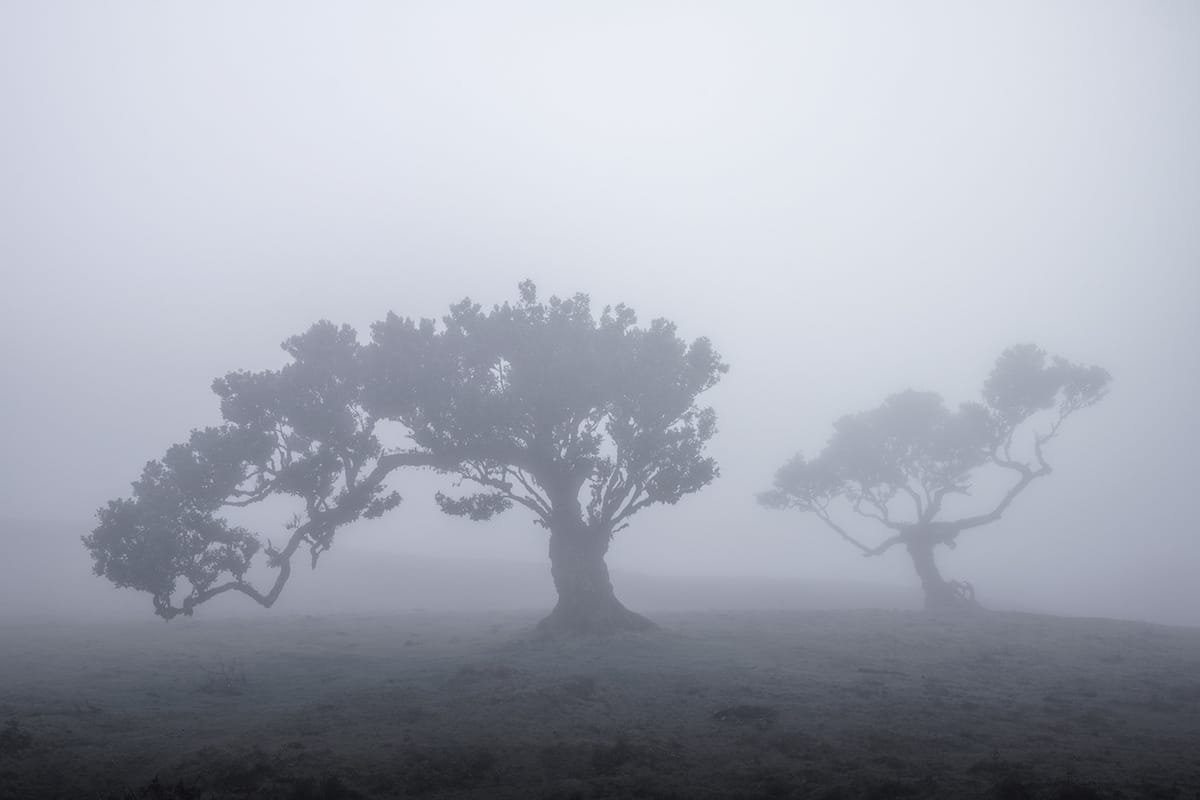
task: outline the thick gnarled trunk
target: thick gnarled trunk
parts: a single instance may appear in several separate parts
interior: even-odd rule
[[[601,634],[627,630],[644,630],[654,627],[652,622],[622,605],[615,595],[604,558],[609,544],[609,533],[580,525],[561,525],[552,530],[549,545],[552,577],[558,594],[558,602],[551,614],[539,623],[539,631],[550,634]]]
[[[932,610],[965,609],[979,607],[970,584],[958,581],[948,581],[943,578],[936,564],[934,553],[934,543],[917,540],[907,542],[906,546],[922,584],[925,596],[925,609]]]

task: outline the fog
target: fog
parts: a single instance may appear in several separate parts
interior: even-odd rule
[[[322,318],[366,329],[387,313],[432,318],[466,295],[486,306],[515,299],[518,282],[531,277],[544,295],[589,292],[595,307],[627,302],[641,318],[674,319],[684,337],[709,336],[732,369],[701,401],[717,408],[720,432],[710,445],[722,475],[704,491],[639,515],[608,554],[618,593],[630,606],[678,607],[667,586],[704,607],[805,602],[805,586],[863,586],[863,604],[920,604],[911,564],[901,551],[866,560],[809,515],[768,511],[753,500],[792,453],[820,451],[836,420],[906,388],[938,391],[952,404],[973,398],[1003,348],[1024,341],[1113,373],[1111,395],[1073,417],[1046,452],[1055,474],[1031,487],[999,522],[970,532],[939,560],[946,575],[970,579],[986,606],[1200,625],[1200,539],[1189,499],[1200,428],[1193,406],[1200,390],[1200,7],[1188,2],[810,4],[301,4],[24,3],[0,6],[0,339],[2,351],[0,506],[6,612],[86,614],[102,596],[123,614],[151,616],[149,599],[93,576],[78,537],[93,528],[95,509],[128,491],[145,462],[221,415],[209,382],[230,370],[278,368],[287,360],[278,343]],[[417,472],[392,481],[407,501],[384,519],[348,528],[315,572],[300,570],[280,606],[334,611],[366,604],[551,605],[545,533],[520,509],[484,524],[443,516],[431,499],[443,479]],[[403,601],[363,593],[389,590],[380,563],[413,581],[423,569],[459,575],[460,594],[398,590]],[[509,563],[510,584],[487,586],[479,562]],[[977,508],[988,510],[1001,490],[983,482]],[[870,521],[850,519],[867,539]]]

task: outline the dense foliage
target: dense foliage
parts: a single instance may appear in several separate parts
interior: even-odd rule
[[[377,517],[396,507],[402,498],[387,482],[402,467],[431,467],[479,490],[458,497],[439,492],[436,499],[444,512],[482,520],[519,504],[553,534],[563,545],[554,572],[560,595],[594,616],[600,606],[607,625],[633,619],[613,598],[602,561],[609,539],[639,511],[658,502],[672,504],[715,479],[717,464],[703,453],[716,428],[713,410],[696,406],[696,396],[714,385],[727,369],[706,338],[685,343],[665,319],[640,328],[633,311],[622,305],[593,315],[587,295],[539,302],[533,283],[522,283],[519,301],[485,310],[468,300],[455,304],[440,322],[389,316],[373,325],[370,343],[361,344],[352,328],[321,322],[283,344],[292,361],[279,370],[231,373],[214,382],[225,424],[197,431],[144,469],[129,498],[113,500],[99,512],[99,526],[85,540],[100,576],[151,593],[157,613],[168,619],[224,592],[240,592],[267,607],[274,603],[290,574],[291,560],[302,547],[315,560],[332,545],[337,529],[362,517]],[[304,508],[282,527],[283,545],[228,522],[221,513],[278,495],[297,497]],[[260,590],[246,576],[259,553],[276,573],[271,586]],[[398,425],[406,445],[387,449],[381,442],[380,425]],[[590,627],[577,613],[564,622],[565,627]]]

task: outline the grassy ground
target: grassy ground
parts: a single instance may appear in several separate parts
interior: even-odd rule
[[[532,637],[533,615],[413,613],[383,617],[263,617],[253,620],[40,625],[5,624],[0,630],[0,798],[122,798],[651,797],[991,797],[995,798],[1200,797],[1200,630],[1134,623],[1003,614],[943,620],[907,610],[659,614],[660,631],[600,640],[545,642]]]

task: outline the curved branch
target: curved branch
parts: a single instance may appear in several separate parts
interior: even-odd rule
[[[649,496],[645,487],[653,480],[654,474],[653,472],[632,483],[631,490],[627,490],[621,500],[624,504],[623,508],[620,504],[612,509],[611,518],[607,520],[607,526],[614,529],[624,523],[629,518],[641,510],[653,504],[653,500]]]
[[[917,519],[920,520],[925,520],[925,509],[922,501],[919,495],[906,483],[899,488],[910,496],[914,503]]]
[[[532,483],[526,475],[523,469],[516,467],[513,472],[517,480],[529,495],[530,499],[534,505],[535,512],[546,521],[550,519],[551,511],[549,500],[535,489]],[[515,495],[512,499],[516,500]]]
[[[190,617],[197,606],[221,594],[237,592],[249,597],[265,608],[271,607],[280,595],[291,574],[291,560],[301,545],[308,541],[313,549],[314,566],[318,554],[329,547],[330,541],[337,528],[358,518],[366,509],[377,489],[390,472],[401,467],[445,467],[451,463],[447,458],[419,452],[406,452],[386,455],[380,458],[371,472],[351,488],[346,489],[335,505],[330,508],[324,497],[306,498],[309,515],[308,521],[295,527],[283,549],[278,550],[267,544],[268,564],[279,569],[271,586],[265,593],[240,576],[221,584],[198,591],[193,590],[182,602],[181,606],[173,606],[168,597],[155,595],[154,602],[157,613],[167,619],[182,614]],[[222,505],[228,507],[242,507],[265,498],[265,496],[226,501]]]
[[[861,550],[864,556],[872,556],[881,554],[904,539],[900,535],[891,537],[876,547],[871,547],[863,543],[851,535],[830,517],[825,507],[814,505],[811,510],[829,527],[833,530],[843,539]]]
[[[616,524],[614,521],[622,506],[628,498],[631,491],[635,490],[635,484],[629,480],[629,476],[623,467],[615,466],[600,491],[600,501],[597,515],[599,520],[609,524]]]
[[[1011,503],[1028,485],[1038,478],[1050,474],[1050,468],[1046,465],[1036,471],[1015,462],[1004,463],[996,462],[1002,466],[1010,468],[1017,468],[1021,475],[1020,480],[1010,488],[993,510],[985,514],[965,518],[945,524],[959,531],[981,526],[999,520]]]
[[[861,504],[865,496],[858,496],[852,505],[852,510],[861,516],[872,519],[889,528],[898,531],[903,530],[904,526],[891,520],[887,512],[887,506],[872,495],[866,497],[867,501],[877,509],[877,513],[872,513],[863,509]]]
[[[885,552],[895,545],[907,542],[909,537],[906,532],[888,538],[875,547],[864,552],[864,556],[874,556],[879,555]]]
[[[549,524],[551,513],[549,503],[534,488],[519,468],[510,471],[507,467],[501,467],[501,478],[489,473],[489,467],[479,462],[464,462],[460,467],[459,473],[463,479],[496,490],[503,497],[519,504],[533,512],[543,524]],[[513,475],[526,491],[527,495],[513,491],[513,484],[505,479],[509,474]]]
[[[265,594],[240,577],[222,584],[197,592],[193,590],[183,601],[181,606],[173,606],[168,597],[154,595],[154,605],[158,614],[168,620],[180,614],[191,617],[195,607],[221,594],[232,591],[240,592],[254,600],[265,608],[270,608],[278,598],[291,574],[291,558],[304,540],[310,535],[311,521],[304,525],[297,527],[289,538],[288,543],[282,551],[268,550],[269,564],[278,567],[278,572],[272,586]]]
[[[1052,467],[1045,459],[1043,446],[1056,436],[1063,422],[1075,408],[1066,408],[1061,411],[1046,433],[1035,433],[1033,442],[1034,452],[1037,463],[1036,469],[1013,459],[1010,452],[1012,436],[1011,430],[1002,447],[992,452],[992,462],[999,466],[1017,472],[1020,478],[1001,499],[995,508],[990,512],[948,523],[959,531],[984,525],[999,520],[1014,499],[1033,481],[1052,473]]]
[[[944,500],[948,495],[955,494],[969,494],[970,483],[964,480],[963,482],[944,486],[935,492],[925,514],[920,518],[921,524],[926,524],[931,523],[938,513],[940,513]]]

